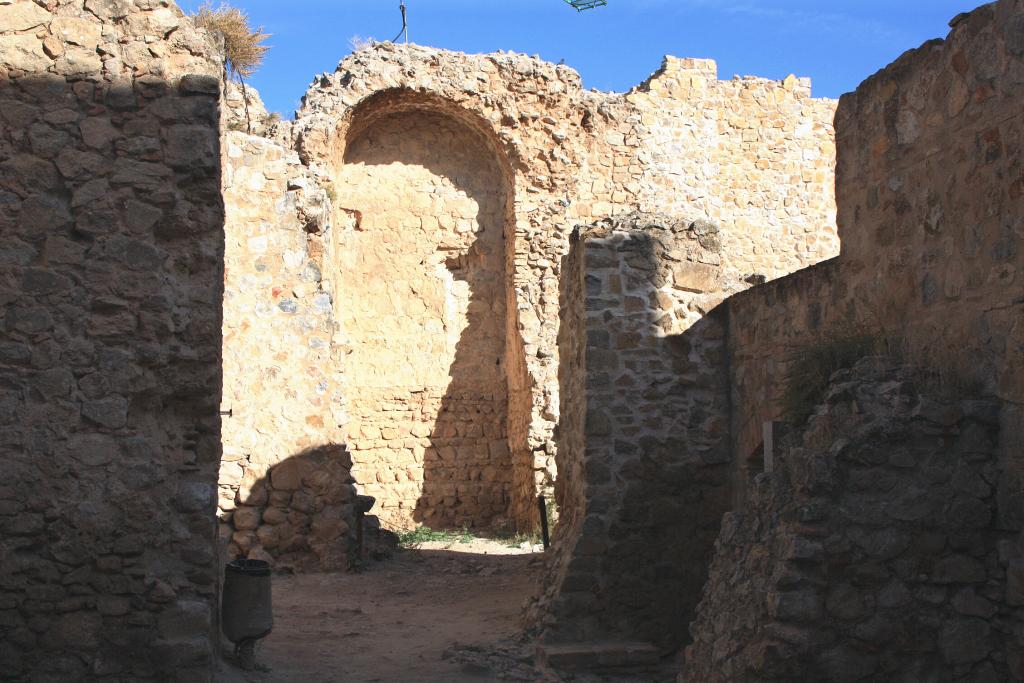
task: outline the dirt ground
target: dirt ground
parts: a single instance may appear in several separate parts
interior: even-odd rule
[[[381,561],[367,560],[363,572],[344,574],[274,575],[273,582],[274,631],[257,646],[256,659],[262,671],[244,672],[224,661],[217,683],[480,683],[515,681],[535,683],[672,683],[679,663],[666,660],[659,670],[636,674],[559,673],[539,670],[533,664],[534,644],[520,640],[522,607],[535,588],[542,561],[541,546],[510,547],[504,542],[474,537],[470,542],[426,542],[414,549],[396,549]]]
[[[513,549],[498,541],[475,539],[469,543],[426,542],[416,549],[397,550],[384,561],[368,560],[363,572],[346,574],[277,575],[273,577],[274,630],[257,648],[257,662],[269,671],[244,673],[226,663],[218,679],[222,683],[255,683],[272,682],[333,683],[478,683],[495,680],[544,680],[528,663],[515,660],[529,650],[510,641],[518,634],[520,610],[533,589],[542,556],[531,547]]]

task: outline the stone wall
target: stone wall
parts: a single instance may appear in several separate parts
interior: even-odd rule
[[[751,77],[719,81],[714,60],[667,57],[660,70],[624,96],[603,95],[597,119],[595,153],[612,158],[592,161],[593,204],[589,207],[593,220],[621,212],[623,206],[673,215],[705,216],[721,225],[723,275],[733,282],[755,273],[771,279],[837,254],[839,246],[835,233],[833,100],[811,98],[810,80],[790,76],[781,82]]]
[[[577,272],[563,271],[567,281],[563,322],[576,321],[563,337],[562,349],[573,361],[563,374],[563,412],[576,418],[559,424],[559,470],[570,477],[558,487],[560,508],[571,524],[558,532],[561,545],[549,567],[548,590],[535,610],[546,640],[646,639],[670,651],[684,639],[682,615],[691,615],[698,599],[720,518],[730,505],[727,371],[724,361],[724,320],[713,314],[701,318],[721,296],[720,249],[717,226],[707,221],[685,221],[657,215],[634,214],[599,223],[581,232],[576,253],[567,258]],[[582,384],[569,372],[583,370]]]
[[[623,362],[637,363],[647,350],[627,346],[637,340],[658,347],[656,367],[619,369],[663,378],[679,360],[668,338],[693,340],[683,365],[695,363],[696,401],[717,382],[718,321],[696,322],[725,295],[748,286],[747,274],[781,275],[834,254],[831,102],[812,99],[800,79],[717,81],[712,63],[668,58],[662,70],[628,94],[587,93],[573,70],[515,54],[469,55],[387,44],[357,53],[314,81],[295,123],[270,123],[254,92],[247,98],[259,138],[243,132],[239,92],[221,92],[221,61],[209,41],[164,0],[0,1],[0,166],[5,245],[0,281],[3,303],[4,448],[12,467],[4,488],[0,628],[13,675],[70,679],[93,674],[146,680],[172,669],[184,680],[208,675],[219,563],[214,516],[220,512],[222,555],[268,558],[299,568],[335,569],[348,563],[353,478],[384,500],[392,523],[537,525],[536,493],[552,488],[558,473],[560,283],[572,228],[602,218],[663,205],[681,214],[715,219],[677,230],[698,267],[671,277],[697,283],[678,296],[663,282],[623,289],[630,316],[621,330]],[[651,520],[679,509],[665,484],[650,501],[629,488],[612,492],[606,517],[589,500],[580,538],[614,548],[600,567],[570,566],[578,598],[590,587],[615,598],[578,632],[639,629],[670,642],[680,630],[662,618],[640,625],[641,577],[693,585],[702,569],[692,558],[661,557],[638,570],[626,535],[654,529]],[[718,457],[717,402],[696,406],[680,395],[662,397],[685,422],[686,468],[700,469],[700,491],[720,490]],[[631,443],[636,425],[613,425],[624,446],[658,459],[675,447],[668,425],[641,425],[656,441]],[[634,482],[654,476],[637,458],[604,464]],[[585,472],[600,487],[604,452]],[[685,523],[712,529],[708,510]],[[387,342],[389,363],[366,349]],[[661,383],[652,395],[635,395],[649,413]],[[393,264],[402,278],[372,276]],[[710,424],[713,444],[696,438]],[[648,326],[652,310],[666,319]]]
[[[1019,103],[1024,52],[1017,48],[1023,24],[1021,3],[1003,1],[958,17],[948,38],[911,51],[841,101],[837,119],[840,165],[837,180],[842,251],[838,259],[743,293],[729,300],[735,446],[740,462],[758,447],[761,422],[782,418],[779,403],[794,353],[827,341],[864,334],[885,341],[914,363],[936,367],[986,388],[1005,402],[999,449],[1006,474],[1001,481],[1000,515],[1008,530],[1021,528],[1019,442],[1021,369],[1020,317],[1024,287],[1016,273],[1021,267],[1022,160],[1018,146],[1001,142],[1016,137],[1022,124]]]
[[[291,459],[307,460],[310,452],[336,452],[344,442],[345,411],[341,375],[343,358],[333,307],[336,283],[331,274],[333,233],[346,225],[332,226],[329,197],[291,151],[272,140],[239,132],[224,132],[225,268],[223,338],[223,453],[219,476],[222,543],[226,559],[242,556],[277,560],[278,566],[344,569],[354,513],[346,496],[344,511],[313,506],[307,494],[294,493],[300,487],[269,490],[271,467],[292,469]],[[330,553],[312,547],[325,539],[309,538],[310,519],[323,514],[343,517],[346,529]],[[332,473],[341,490],[349,487],[348,477]],[[339,461],[346,470],[351,464],[346,456]],[[249,115],[262,116],[255,105]]]
[[[668,58],[660,71],[628,94],[585,92],[575,71],[515,54],[467,55],[419,47],[382,44],[343,59],[334,73],[320,75],[308,91],[290,134],[304,164],[348,203],[346,215],[365,217],[354,196],[364,196],[361,159],[349,157],[349,147],[361,134],[378,143],[384,130],[367,134],[389,116],[403,111],[410,121],[428,116],[446,116],[481,137],[500,164],[505,195],[502,222],[505,259],[504,318],[504,386],[494,385],[505,409],[492,411],[496,439],[507,439],[511,479],[482,486],[463,480],[468,498],[490,496],[478,523],[505,515],[522,530],[536,525],[535,494],[551,487],[556,477],[554,428],[559,419],[557,326],[561,262],[572,226],[640,208],[670,208],[682,215],[709,216],[721,225],[723,292],[743,289],[746,275],[778,276],[833,255],[837,249],[831,181],[834,159],[831,120],[835,102],[811,99],[807,81],[793,78],[780,82],[751,78],[717,81],[713,62]],[[413,423],[427,424],[436,412],[439,393],[411,394],[414,383],[370,399],[367,407],[354,410],[352,438],[358,441],[366,412],[370,444],[354,450],[358,476],[381,497],[404,505],[391,521],[408,520],[423,482],[417,480],[430,445],[426,436],[405,433]],[[397,201],[387,208],[424,217],[422,248],[445,239],[440,221],[448,211],[439,203],[400,207]],[[444,512],[427,516],[435,523],[467,522],[472,515]],[[342,332],[358,358],[365,329]],[[420,344],[441,344],[423,321],[416,326]],[[396,132],[387,136],[411,149],[423,143],[424,134],[399,137]],[[444,290],[447,273],[421,281]],[[351,240],[369,242],[375,230],[353,233]],[[356,364],[382,362],[367,350]],[[391,439],[376,437],[376,428],[387,428]],[[364,306],[388,306],[368,296]],[[387,404],[404,405],[400,411],[381,410]],[[431,149],[431,164],[444,155]],[[462,497],[448,493],[448,505]]]
[[[680,681],[790,680],[1000,681],[1020,678],[1019,662],[1007,658],[1007,645],[1016,637],[1011,605],[1024,599],[1018,582],[1007,582],[1008,545],[996,517],[998,402],[961,396],[945,399],[922,393],[921,371],[874,356],[837,373],[821,407],[777,455],[773,470],[756,476],[745,511],[726,514],[714,561]]]
[[[1001,0],[955,18],[950,36],[909,52],[842,100],[837,114],[839,223],[842,240],[842,276],[858,309],[881,327],[906,337],[919,354],[962,359],[963,370],[971,370],[1006,402],[1000,449],[1006,473],[1000,489],[1002,523],[1015,530],[1024,527],[1024,358],[1024,275],[1024,156],[1019,142],[1024,131],[1024,2]]]
[[[377,515],[389,526],[406,527],[419,522],[434,527],[489,527],[509,512],[512,468],[507,436],[506,327],[505,184],[502,167],[483,137],[451,117],[426,111],[398,111],[376,117],[351,133],[336,183],[338,209],[358,216],[358,228],[347,233],[336,243],[339,322],[350,350],[346,362],[350,424],[347,437],[361,491],[378,499]]]
[[[559,127],[580,127],[570,99],[563,94],[578,89],[578,77],[567,68],[514,57],[469,56],[416,47],[406,48],[388,45],[355,54],[343,62],[334,74],[325,75],[313,85],[296,120],[296,145],[310,166],[333,180],[344,178],[349,131],[392,111],[429,112],[448,117],[486,141],[490,156],[500,161],[506,204],[502,221],[506,316],[505,346],[507,435],[512,469],[508,489],[506,514],[525,530],[536,523],[534,499],[538,481],[550,484],[554,476],[552,431],[557,420],[557,388],[554,381],[537,381],[540,376],[554,378],[558,368],[553,346],[558,327],[541,323],[557,315],[558,280],[557,257],[570,227],[565,221],[567,190],[579,165],[581,139],[559,132]],[[338,183],[335,191],[341,196],[349,191]],[[411,458],[394,466],[416,465]],[[436,285],[444,287],[447,270]],[[538,315],[538,309],[549,311],[549,315]],[[428,238],[437,243],[441,235]]]
[[[831,260],[731,296],[724,305],[728,320],[728,363],[730,375],[731,437],[735,468],[735,504],[741,508],[751,476],[757,474],[764,447],[764,423],[787,422],[793,418],[787,412],[786,397],[795,365],[805,351],[831,344],[862,332],[858,325],[846,321],[857,320],[845,295],[846,290],[840,277],[838,259]]]
[[[975,613],[962,596],[950,605],[962,615],[949,621],[951,631],[927,631],[931,649],[956,676],[1005,679],[1004,661],[1012,676],[1023,677],[1019,597],[1010,589],[1020,581],[1021,481],[1021,315],[1024,293],[1019,279],[1023,176],[1018,139],[1022,123],[1020,106],[1024,67],[1024,2],[1003,0],[955,18],[947,40],[936,40],[908,53],[841,100],[836,119],[838,148],[837,195],[842,252],[838,258],[735,296],[727,300],[738,508],[762,517],[782,504],[776,494],[743,490],[755,477],[763,422],[794,419],[784,411],[783,399],[794,386],[790,370],[800,358],[850,341],[893,352],[942,388],[994,395],[1001,405],[998,431],[992,429],[994,461],[986,467],[985,482],[998,491],[981,496],[990,514],[969,553],[984,563],[985,611]],[[750,606],[724,603],[730,576],[767,540],[746,527],[746,535],[731,537],[735,529],[725,529],[697,631],[705,641],[690,657],[697,679],[737,643],[757,649],[759,640],[790,637],[767,621],[740,625],[721,616],[727,608],[745,612]],[[848,667],[848,676],[906,664],[864,655],[858,630],[831,631],[840,647],[813,666]],[[775,666],[776,656],[807,644],[795,641],[779,651],[773,644],[736,660],[736,666]],[[750,576],[785,576],[786,557],[779,553],[744,567]],[[921,588],[922,600],[932,593],[937,606],[954,595]],[[951,534],[948,543],[933,554],[964,552]],[[829,578],[820,590],[841,591],[843,582]],[[833,519],[839,528],[860,521]],[[957,654],[956,647],[973,648],[970,655]],[[959,523],[938,515],[933,523]]]
[[[558,446],[558,477],[555,482],[552,501],[545,502],[557,512],[557,523],[554,527],[544,567],[544,574],[534,601],[527,606],[525,622],[537,632],[553,623],[549,607],[565,583],[567,575],[581,564],[585,566],[593,564],[588,558],[577,558],[576,544],[588,511],[588,484],[586,480],[586,448],[585,429],[587,410],[587,335],[585,269],[585,246],[577,229],[571,236],[569,249],[561,264],[559,331],[558,335],[560,420],[556,434]]]
[[[223,240],[218,107],[220,64],[204,37],[165,1],[6,1],[0,4],[0,354],[0,440],[5,477],[0,487],[0,661],[7,680],[208,680],[219,568],[215,548],[216,471],[220,456],[219,394]]]

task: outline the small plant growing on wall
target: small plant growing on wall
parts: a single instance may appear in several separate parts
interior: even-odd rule
[[[216,7],[208,3],[201,6],[194,18],[196,25],[221,38],[224,51],[224,79],[236,78],[242,90],[242,97],[248,130],[251,134],[251,125],[248,106],[248,96],[245,80],[257,70],[270,46],[262,44],[270,35],[264,32],[262,27],[252,28],[249,23],[249,18],[242,10],[223,4]]]

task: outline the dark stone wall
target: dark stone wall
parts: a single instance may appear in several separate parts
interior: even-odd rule
[[[804,428],[791,436],[776,459],[773,470],[756,476],[744,511],[726,514],[697,621],[690,628],[695,641],[688,649],[681,681],[789,680],[997,681],[1020,675],[1019,662],[1006,657],[1017,627],[1012,605],[1021,604],[1019,570],[1013,571],[1011,539],[998,528],[997,515],[999,401],[965,397],[937,398],[930,379],[914,368],[871,356],[848,369],[837,372],[823,402]]]
[[[223,219],[220,185],[219,117],[220,69],[201,35],[174,9],[155,2],[24,2],[0,5],[0,390],[0,622],[0,676],[7,680],[206,680],[210,675],[218,569],[215,550],[216,474],[220,454],[219,419]],[[145,35],[166,36],[148,43]]]

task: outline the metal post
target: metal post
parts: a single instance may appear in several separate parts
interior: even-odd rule
[[[543,544],[545,550],[549,549],[549,532],[546,508],[546,502],[543,494],[538,496],[538,506],[539,510]]]
[[[402,16],[403,24],[403,28],[405,35],[405,42],[407,46],[409,43],[409,37],[407,16],[407,12],[404,0],[400,0],[400,9]]]

